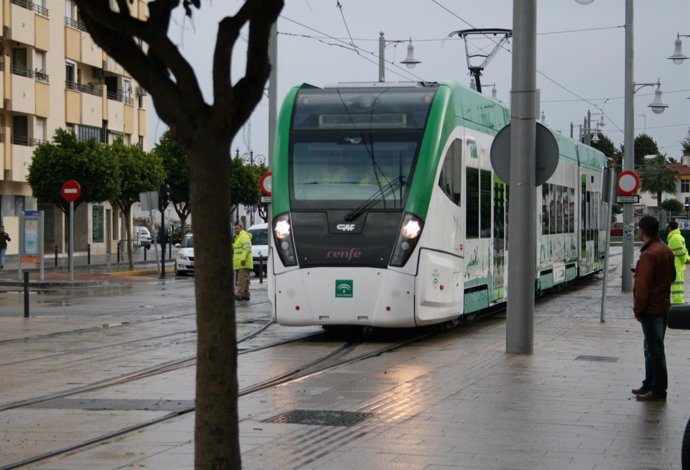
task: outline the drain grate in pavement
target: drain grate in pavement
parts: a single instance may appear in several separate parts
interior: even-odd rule
[[[579,360],[595,362],[603,362],[614,363],[618,361],[618,357],[602,356],[582,355],[575,357],[575,360]]]
[[[120,411],[132,410],[141,411],[179,411],[187,409],[194,406],[194,400],[154,400],[132,399],[81,399],[58,398],[30,405],[31,408],[55,409],[74,409],[87,410]]]
[[[374,415],[374,413],[342,411],[314,410],[304,410],[296,409],[278,415],[263,421],[268,423],[291,424],[317,425],[332,426],[353,426]]]

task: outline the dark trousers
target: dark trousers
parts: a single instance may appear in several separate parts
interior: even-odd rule
[[[668,380],[667,369],[665,355],[664,340],[667,323],[667,315],[652,315],[646,314],[642,316],[641,322],[644,338],[645,378],[643,382],[643,386],[650,389],[654,394],[666,395]]]

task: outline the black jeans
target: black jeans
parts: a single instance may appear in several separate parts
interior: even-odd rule
[[[643,382],[643,387],[650,389],[654,394],[666,396],[668,381],[667,369],[665,355],[664,340],[667,323],[667,315],[652,315],[646,314],[641,317],[641,322],[644,338],[645,378]]]

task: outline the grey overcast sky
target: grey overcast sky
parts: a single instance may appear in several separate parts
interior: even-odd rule
[[[378,32],[385,32],[386,81],[426,80],[431,81],[454,80],[467,85],[470,81],[463,39],[448,36],[453,31],[477,28],[512,28],[512,0],[287,0],[278,22],[278,99],[279,107],[290,88],[304,82],[319,86],[341,82],[378,81]],[[589,109],[595,121],[602,110],[605,116],[604,133],[619,147],[623,141],[624,38],[625,0],[595,0],[585,7],[574,0],[539,0],[537,18],[537,85],[541,95],[541,109],[549,126],[569,136],[571,124],[581,125]],[[664,102],[670,107],[658,116],[647,107],[654,97],[654,87],[642,87],[635,95],[635,135],[645,132],[655,139],[662,153],[677,159],[682,153],[680,142],[688,136],[690,123],[690,59],[679,66],[667,59],[672,53],[677,33],[690,35],[690,0],[635,0],[634,7],[634,79],[637,84],[661,81]],[[204,0],[192,19],[178,17],[170,35],[179,45],[196,70],[207,100],[211,100],[211,56],[219,19],[236,11],[243,2],[239,0]],[[258,106],[250,121],[235,139],[232,150],[238,149],[242,154],[251,150],[257,155],[268,155],[268,101],[266,97]],[[512,42],[508,42],[485,68],[482,79],[484,93],[490,95],[494,83],[498,99],[508,104],[510,100]],[[246,42],[239,41],[233,56],[233,81],[237,81],[243,73]],[[411,71],[401,64],[411,37],[416,58],[422,62]],[[471,35],[469,53],[486,53],[494,46],[488,41]],[[151,112],[152,147],[167,127]],[[690,55],[690,38],[682,38],[684,54]]]

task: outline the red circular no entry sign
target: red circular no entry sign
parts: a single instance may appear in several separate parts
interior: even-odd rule
[[[618,181],[618,191],[617,191],[619,195],[632,195],[636,194],[640,186],[640,181],[639,177],[636,172],[632,171],[624,171],[619,174]]]
[[[79,184],[76,180],[68,180],[63,183],[60,192],[62,197],[67,201],[71,202],[75,201],[80,198],[81,192],[81,188]]]
[[[262,192],[265,196],[271,196],[272,192],[272,172],[267,172],[263,174],[260,180],[260,188]]]

